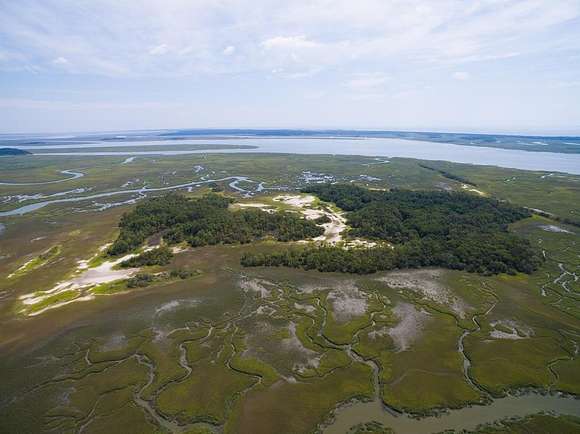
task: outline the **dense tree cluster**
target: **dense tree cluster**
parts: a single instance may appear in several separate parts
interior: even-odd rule
[[[464,177],[439,169],[428,166],[423,164],[419,164],[419,166],[425,169],[430,170],[436,172],[440,174],[444,177],[448,179],[460,182],[469,185],[476,187],[478,185]]]
[[[139,273],[127,281],[127,287],[130,288],[147,287],[155,281],[155,276],[151,274],[145,273]]]
[[[130,268],[146,266],[161,265],[166,265],[170,263],[173,256],[172,250],[165,246],[164,246],[151,250],[149,250],[137,256],[136,256],[124,261],[119,265],[123,268]]]
[[[425,266],[437,266],[487,274],[523,272],[530,273],[540,265],[542,259],[527,241],[508,232],[507,225],[530,215],[528,211],[498,201],[460,193],[433,192],[395,191],[388,192],[367,190],[353,185],[315,185],[304,191],[318,195],[322,200],[333,202],[347,211],[347,222],[352,228],[349,235],[393,243],[394,247],[344,250],[338,247],[326,247],[298,249],[266,255],[245,255],[241,262],[247,266],[265,265],[276,266],[282,265],[324,271],[336,271],[365,273],[396,268],[411,268]]]
[[[108,251],[110,255],[117,255],[129,252],[140,246],[147,238],[155,234],[162,233],[165,240],[171,244],[186,241],[193,246],[224,244],[246,243],[270,236],[279,241],[290,241],[320,236],[324,230],[313,222],[305,219],[298,214],[282,212],[270,213],[257,209],[232,211],[228,207],[234,200],[215,194],[209,194],[197,199],[188,199],[178,194],[172,193],[165,196],[149,199],[140,204],[132,211],[123,215],[120,222],[120,235]]]
[[[241,258],[241,264],[246,267],[259,266],[284,266],[309,270],[315,269],[322,272],[339,272],[365,274],[396,268],[395,257],[391,248],[356,249],[347,250],[330,246],[321,246],[319,247],[293,248],[269,254],[251,253],[244,253]]]

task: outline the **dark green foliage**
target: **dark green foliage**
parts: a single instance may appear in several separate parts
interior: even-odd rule
[[[120,235],[108,252],[111,256],[128,252],[140,246],[148,236],[162,232],[165,240],[171,244],[186,241],[193,246],[246,243],[269,236],[279,241],[288,241],[316,237],[324,231],[314,223],[294,214],[281,212],[270,214],[258,209],[234,211],[228,209],[232,200],[216,194],[209,194],[197,199],[188,199],[180,195],[172,193],[162,197],[150,199],[140,204],[131,212],[123,215],[120,224]]]
[[[301,249],[290,249],[270,254],[257,254],[245,253],[241,258],[241,264],[246,267],[257,266],[285,266],[310,270],[315,269],[322,272],[339,272],[364,274],[373,273],[377,271],[395,268],[395,257],[391,248],[358,249],[346,250],[339,248],[326,246]]]
[[[394,432],[391,428],[385,427],[382,423],[375,421],[363,423],[354,426],[349,429],[348,434],[394,434]]]
[[[473,182],[461,176],[439,169],[434,168],[423,164],[419,164],[419,166],[425,169],[437,172],[441,174],[444,177],[448,179],[456,181],[469,185],[476,187],[478,185]]]
[[[378,202],[374,202],[357,211],[354,211],[348,214],[348,223],[353,228],[352,235],[370,238],[383,239],[398,243],[409,238],[407,230],[403,225],[402,221],[403,217],[397,208],[389,204]]]
[[[340,208],[346,211],[351,211],[359,209],[370,202],[376,200],[377,192],[369,190],[350,184],[320,184],[303,189],[303,192],[315,194],[323,200],[329,202],[333,202]]]
[[[169,273],[169,277],[174,279],[176,278],[183,279],[187,279],[194,276],[199,275],[201,272],[198,270],[192,270],[184,269],[180,268],[180,269],[171,270]]]
[[[217,183],[213,182],[207,185],[211,189],[211,191],[216,193],[225,191],[224,190],[224,187]]]
[[[399,191],[387,192],[370,191],[353,185],[318,185],[305,190],[319,196],[322,200],[335,202],[339,206],[349,210],[346,221],[352,228],[351,235],[389,242],[397,245],[394,249],[387,247],[346,250],[336,247],[323,247],[275,253],[271,255],[247,255],[242,258],[243,265],[250,266],[262,265],[287,266],[324,271],[338,271],[360,273],[368,273],[396,268],[413,268],[425,266],[437,266],[486,274],[525,272],[531,274],[539,265],[542,259],[527,241],[508,232],[507,225],[530,215],[526,210],[493,200],[460,193]]]
[[[0,148],[0,156],[8,156],[25,155],[29,155],[32,153],[30,152],[25,150],[13,148]]]
[[[135,276],[127,281],[127,288],[146,287],[148,286],[155,281],[155,276],[150,274],[144,273],[140,273]]]
[[[330,223],[331,221],[330,217],[327,217],[329,216],[325,214],[319,217],[314,220],[315,223],[320,225],[321,224]]]
[[[161,265],[166,265],[170,263],[173,256],[172,250],[164,246],[151,250],[147,251],[139,255],[122,262],[120,266],[124,268],[129,268],[146,266]]]

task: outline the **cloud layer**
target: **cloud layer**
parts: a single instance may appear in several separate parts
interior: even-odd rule
[[[580,0],[121,0],[0,0],[0,130],[56,128],[67,131],[69,123],[87,128],[129,127],[220,126],[295,126],[460,129],[580,128],[580,85]],[[169,106],[173,116],[160,118]]]
[[[580,3],[575,0],[440,0],[436,2],[424,0],[298,0],[293,1],[263,0],[142,0],[137,2],[114,0],[22,0],[16,1],[2,0],[0,8],[0,66],[6,70],[51,70],[56,68],[72,73],[100,74],[109,76],[180,75],[253,71],[271,71],[300,73],[360,63],[393,62],[419,64],[462,63],[511,57],[534,51],[579,48],[578,31],[547,42],[541,35],[578,18],[580,11]]]

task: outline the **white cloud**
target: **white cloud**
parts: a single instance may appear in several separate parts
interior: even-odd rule
[[[150,48],[148,52],[149,52],[149,54],[154,56],[167,54],[169,51],[169,47],[165,44],[161,44]]]
[[[461,71],[457,71],[452,74],[452,76],[455,80],[464,81],[468,80],[472,77],[471,76],[468,72]]]
[[[571,80],[567,81],[560,81],[554,84],[552,87],[559,88],[573,88],[580,87],[580,80]]]
[[[58,57],[52,60],[52,64],[57,65],[65,65],[69,64],[68,60],[66,58],[62,57]]]
[[[277,0],[144,0],[137,2],[122,2],[114,0],[93,0],[89,2],[64,2],[60,0],[21,0],[3,2],[0,11],[0,69],[25,69],[31,65],[51,66],[56,54],[69,62],[67,72],[109,75],[185,75],[249,71],[269,72],[274,69],[322,70],[326,68],[387,68],[393,64],[410,69],[422,65],[492,61],[532,53],[550,53],[554,49],[576,51],[580,48],[580,30],[569,24],[580,16],[580,2],[576,0],[440,0],[435,3],[431,0],[388,1],[384,0],[296,0],[289,2]],[[230,56],[241,51],[245,56]]]
[[[104,101],[74,101],[52,100],[29,99],[17,98],[0,98],[0,108],[14,110],[31,110],[54,111],[68,111],[83,110],[87,111],[100,110],[137,110],[160,109],[177,109],[183,106],[182,104],[165,102],[126,102]]]
[[[304,35],[297,36],[279,36],[273,37],[263,41],[261,44],[265,49],[270,50],[298,50],[316,48],[320,46],[320,44],[314,41],[310,40]]]
[[[226,56],[230,56],[234,54],[236,50],[236,47],[231,45],[224,48],[223,53]]]
[[[349,80],[344,83],[346,87],[350,88],[354,90],[366,90],[373,89],[384,86],[390,78],[388,75],[381,73],[357,73],[352,76]]]

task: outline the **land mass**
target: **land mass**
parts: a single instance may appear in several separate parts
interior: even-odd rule
[[[22,208],[22,213],[0,216],[0,432],[106,432],[143,433],[174,432],[265,434],[274,432],[335,433],[395,430],[398,434],[444,432],[567,432],[577,430],[580,361],[579,254],[580,177],[556,172],[536,172],[394,158],[319,155],[205,154],[181,156],[96,157],[10,156],[1,160],[0,206],[3,212]],[[303,262],[286,266],[244,266],[247,258],[270,258],[288,253],[313,252]],[[81,174],[65,179],[56,174],[65,172]],[[394,418],[384,407],[403,413]]]
[[[30,152],[25,150],[13,148],[0,148],[0,156],[14,156],[25,155],[29,155],[32,153]]]

